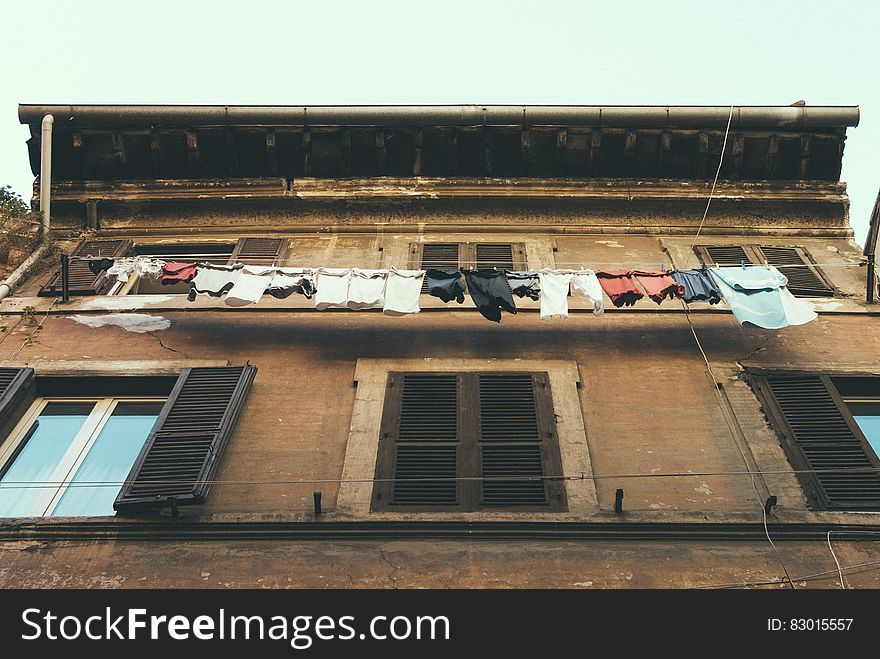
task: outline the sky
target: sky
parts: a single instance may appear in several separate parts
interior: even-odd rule
[[[29,132],[17,120],[17,103],[293,104],[636,104],[787,105],[802,98],[810,105],[860,105],[861,125],[848,131],[841,178],[849,184],[852,226],[862,244],[880,181],[877,156],[880,140],[880,57],[876,43],[880,4],[876,0],[824,1],[598,1],[484,2],[452,0],[424,3],[413,0],[196,2],[155,0],[146,3],[44,0],[40,3],[11,2],[4,5],[0,55],[4,77],[0,94],[0,185],[8,184],[27,199],[32,183],[25,143]]]

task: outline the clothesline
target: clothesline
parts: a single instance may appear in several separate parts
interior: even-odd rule
[[[582,261],[576,261],[566,262],[555,260],[553,267],[562,268],[581,269],[588,268],[595,269],[599,266],[605,266],[617,269],[665,269],[672,272],[678,269],[672,264],[664,262],[639,263],[612,261],[607,262],[597,261],[590,261],[588,266]],[[124,257],[128,258],[140,258],[161,261],[191,262],[198,264],[213,264],[209,260],[218,254],[186,254],[184,255],[163,255],[162,259],[155,257]],[[868,264],[865,260],[851,263],[817,263],[787,264],[780,266],[786,269],[819,267],[826,268],[845,268],[864,267]],[[500,267],[509,265],[510,261],[496,261],[486,260],[472,261],[460,260],[457,267],[476,266]],[[69,260],[76,260],[90,262],[98,260],[114,260],[110,257],[92,256],[71,256]],[[723,267],[764,267],[772,264],[744,262],[746,263],[727,264]],[[226,265],[226,263],[216,263],[213,265]],[[318,268],[298,268],[305,270]],[[267,262],[272,257],[267,257]]]
[[[164,261],[143,256],[114,259],[91,259],[88,267],[126,282],[131,275],[161,280],[161,284],[190,284],[188,299],[193,302],[199,294],[225,298],[226,305],[238,307],[258,303],[265,293],[282,300],[295,293],[314,300],[316,310],[339,308],[356,310],[381,308],[388,315],[418,314],[423,292],[447,302],[463,303],[467,292],[483,317],[500,323],[503,312],[517,314],[514,296],[540,301],[540,316],[543,320],[568,317],[568,298],[574,294],[586,296],[596,316],[604,314],[604,293],[616,307],[632,306],[646,296],[657,304],[674,299],[715,304],[725,299],[739,322],[771,330],[806,323],[818,316],[804,301],[796,298],[786,289],[787,278],[774,266],[704,268],[687,270],[639,269],[598,270],[553,268],[534,271],[514,271],[491,268],[469,269],[426,269],[298,268],[244,264],[224,265]]]

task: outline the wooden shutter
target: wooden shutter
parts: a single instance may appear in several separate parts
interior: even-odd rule
[[[788,278],[788,288],[791,294],[808,297],[826,297],[833,296],[835,292],[834,288],[814,263],[804,248],[795,247],[757,246],[755,248],[762,257],[762,261],[777,268],[784,275]]]
[[[96,295],[105,293],[112,283],[107,276],[104,270],[95,275],[89,268],[88,261],[80,258],[71,258],[69,265],[69,289],[70,295]],[[128,254],[133,244],[131,240],[85,240],[77,246],[71,257],[119,258]],[[53,297],[61,295],[62,291],[61,270],[55,273],[50,281],[39,290],[38,296]]]
[[[392,373],[389,378],[376,473],[377,484],[374,490],[374,509],[379,510],[398,506],[417,510],[454,509],[460,501],[457,475],[460,471],[459,460],[462,455],[459,450],[459,377],[455,374]]]
[[[460,268],[462,245],[458,243],[413,243],[411,247],[411,269],[418,269],[456,270]],[[427,294],[427,277],[422,282],[422,294]]]
[[[483,268],[503,270],[527,270],[527,261],[524,243],[468,243],[466,261],[469,267]]]
[[[479,402],[479,452],[481,485],[480,504],[485,507],[523,508],[563,510],[565,506],[563,490],[559,481],[547,481],[544,476],[561,475],[561,463],[556,442],[547,374],[512,373],[478,374]]]
[[[727,267],[740,266],[743,262],[748,263],[756,263],[755,256],[753,252],[743,245],[721,245],[719,246],[696,246],[695,250],[705,264],[711,266]]]
[[[114,510],[128,512],[143,508],[200,504],[204,502],[223,453],[230,438],[257,370],[254,366],[238,367],[184,368],[114,504]]]
[[[564,510],[566,505],[563,484],[543,477],[562,473],[547,375],[524,373],[392,373],[389,377],[378,455],[372,509],[402,511],[480,510],[485,508],[523,510]]]
[[[253,265],[262,265],[267,266],[282,265],[289,247],[289,240],[280,238],[240,238],[228,261],[228,265],[239,263]]]
[[[880,510],[880,473],[874,470],[880,468],[880,463],[828,377],[823,375],[780,374],[755,377],[756,382],[771,421],[783,438],[783,444],[795,470],[808,471],[798,475],[811,499],[822,508],[844,510]]]
[[[0,368],[0,444],[4,441],[23,415],[30,403],[35,399],[35,377],[33,368]]]

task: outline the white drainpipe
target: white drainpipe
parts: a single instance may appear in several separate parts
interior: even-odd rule
[[[41,127],[41,155],[40,178],[40,208],[42,215],[42,234],[45,239],[50,229],[51,179],[52,137],[52,131],[54,119],[50,113],[43,117]]]
[[[0,301],[6,298],[12,290],[41,258],[48,252],[49,247],[48,236],[50,228],[51,164],[51,147],[54,118],[50,113],[43,117],[41,128],[41,156],[40,179],[40,208],[42,216],[41,233],[41,242],[23,263],[0,284]]]

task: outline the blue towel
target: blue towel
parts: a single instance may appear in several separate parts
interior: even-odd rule
[[[711,274],[738,321],[744,326],[753,326],[769,329],[779,329],[792,325],[800,325],[814,320],[818,316],[805,302],[794,297],[786,287],[788,279],[773,266],[751,266],[746,268],[734,267],[711,268]]]

